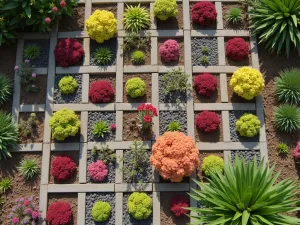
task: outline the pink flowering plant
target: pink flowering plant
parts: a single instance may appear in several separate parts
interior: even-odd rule
[[[11,225],[37,225],[42,224],[44,220],[43,219],[41,213],[38,209],[38,208],[39,207],[32,202],[36,199],[33,196],[29,198],[20,198],[15,200],[15,204],[11,212],[8,217]]]
[[[297,144],[297,145],[294,151],[294,154],[293,154],[296,161],[296,163],[300,165],[300,140]]]
[[[30,60],[26,59],[20,66],[15,66],[15,71],[17,71],[19,76],[20,76],[20,82],[25,88],[26,92],[33,92],[35,93],[39,91],[40,89],[36,84],[37,78],[35,77],[37,77],[36,73],[33,72],[35,66],[31,65]]]
[[[137,108],[138,112],[139,127],[143,129],[147,129],[151,127],[153,123],[152,120],[152,118],[158,116],[157,109],[153,106],[150,104],[142,104]]]
[[[162,59],[166,62],[174,61],[178,60],[179,56],[179,50],[180,50],[178,42],[175,40],[170,39],[166,41],[165,41],[163,45],[160,46],[159,51],[160,54]]]
[[[106,165],[105,165],[103,161],[99,160],[98,160],[95,162],[91,163],[88,167],[88,172],[91,178],[94,182],[101,182],[105,180],[108,174],[108,170]]]

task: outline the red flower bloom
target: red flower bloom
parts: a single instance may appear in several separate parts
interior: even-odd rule
[[[192,9],[192,21],[204,27],[210,26],[216,22],[217,15],[216,11],[215,6],[214,4],[208,1],[202,1],[204,2],[199,2],[194,5]]]
[[[144,117],[144,121],[148,123],[151,123],[152,119],[153,118],[149,115],[145,115]]]
[[[157,109],[153,106],[150,104],[146,104],[144,103],[138,107],[137,110],[140,111],[148,111],[152,113],[154,115],[152,116],[156,116],[158,115],[157,113]]]
[[[57,7],[53,7],[52,9],[53,10],[51,11],[56,13],[58,10],[58,8]]]
[[[177,195],[171,199],[170,206],[171,211],[175,214],[176,217],[179,217],[186,214],[189,211],[183,208],[185,207],[189,207],[189,200],[187,196],[179,195]]]
[[[196,124],[197,128],[205,132],[213,132],[219,127],[220,121],[219,115],[217,113],[208,111],[202,111],[196,118]]]
[[[48,17],[46,17],[45,20],[46,23],[49,24],[51,23],[51,19]]]
[[[230,59],[236,61],[241,61],[247,58],[249,53],[249,46],[247,42],[242,38],[235,37],[235,38],[229,40],[226,45],[226,56]]]
[[[114,131],[116,130],[116,124],[111,124],[111,130]]]
[[[105,80],[101,80],[103,81],[97,81],[93,83],[92,84],[88,94],[89,94],[89,97],[93,103],[107,103],[111,101],[113,99],[114,95],[114,91],[112,86],[110,82]]]
[[[217,88],[217,84],[218,82],[216,78],[211,74],[207,73],[203,73],[205,74],[201,74],[195,77],[194,82],[194,86],[196,90],[196,91],[199,95],[203,95],[209,97],[213,95]]]
[[[52,225],[66,225],[70,223],[73,217],[71,207],[69,203],[65,202],[55,202],[49,206],[46,217],[46,220]]]
[[[60,3],[61,8],[62,7],[65,7],[66,6],[66,2],[62,0]]]
[[[56,180],[63,181],[70,179],[74,174],[76,170],[76,165],[74,161],[68,156],[58,156],[52,161],[51,168],[51,174]]]

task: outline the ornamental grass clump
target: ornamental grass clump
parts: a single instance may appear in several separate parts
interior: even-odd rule
[[[139,32],[140,30],[147,29],[150,25],[150,15],[148,11],[145,7],[141,7],[140,4],[136,6],[131,5],[127,5],[124,13],[124,17],[123,21],[125,30],[128,30],[134,32]]]
[[[263,76],[259,71],[250,67],[243,67],[238,69],[233,73],[233,74],[230,80],[230,88],[238,95],[243,98],[247,100],[250,100],[257,96],[261,93],[265,86]]]
[[[167,132],[158,138],[152,148],[152,153],[150,158],[150,162],[164,179],[169,179],[173,182],[182,182],[183,177],[190,176],[195,170],[199,165],[199,151],[196,146],[192,138],[187,136],[181,132]]]
[[[40,172],[40,168],[36,159],[34,158],[26,158],[22,160],[18,168],[19,173],[23,176],[24,179],[28,181],[28,180],[32,180],[32,179],[37,177]]]
[[[103,222],[109,219],[110,214],[112,209],[110,204],[106,202],[101,201],[97,201],[93,206],[91,214],[92,214],[93,219],[97,222]]]
[[[71,94],[75,92],[78,86],[78,84],[75,78],[69,75],[67,76],[63,76],[65,77],[61,78],[58,84],[60,92],[66,95]]]
[[[6,77],[3,73],[0,73],[0,105],[4,104],[4,102],[8,100],[8,99],[11,94],[12,88],[11,90],[12,86],[12,85],[11,81],[7,78]]]
[[[218,170],[221,173],[223,173],[224,167],[224,162],[223,158],[214,155],[210,155],[210,156],[205,157],[202,164],[202,170],[206,177],[207,176],[208,177],[212,175],[210,174],[216,174]]]
[[[144,220],[148,218],[149,218],[152,213],[152,200],[146,193],[138,192],[134,192],[129,196],[127,204],[127,208],[130,215],[135,219],[140,220]]]
[[[101,48],[97,48],[95,54],[95,60],[96,64],[101,66],[105,66],[110,64],[112,60],[113,54],[112,50],[108,48],[104,47],[99,47]]]
[[[194,180],[200,189],[192,189],[193,193],[190,196],[205,207],[201,208],[187,208],[193,213],[196,213],[190,217],[195,219],[194,225],[205,224],[239,224],[243,225],[254,224],[272,224],[276,225],[291,224],[300,224],[300,219],[286,215],[289,212],[300,210],[295,206],[299,200],[295,198],[297,193],[296,190],[297,186],[296,182],[288,179],[277,182],[280,173],[274,174],[275,164],[270,168],[264,164],[264,159],[258,164],[255,157],[253,161],[246,163],[244,159],[236,156],[234,163],[225,164],[224,169],[224,174],[218,171],[217,174],[211,174],[208,183],[201,182]]]
[[[275,125],[276,129],[282,132],[291,133],[295,132],[300,129],[300,109],[295,106],[291,105],[280,105],[275,111]]]
[[[202,2],[197,2],[192,8],[192,20],[193,22],[198,24],[203,27],[207,27],[211,25],[215,24],[217,18],[217,14],[216,9],[214,4],[208,1],[200,1]]]
[[[228,12],[226,16],[227,22],[231,23],[232,24],[239,24],[241,22],[242,18],[242,13],[241,9],[234,7],[235,8],[231,8]]]
[[[25,59],[33,60],[37,58],[38,56],[39,58],[40,52],[40,47],[38,45],[32,44],[34,45],[29,45],[25,46],[23,51],[23,55]]]
[[[91,178],[94,182],[101,182],[105,180],[108,174],[108,170],[107,167],[102,161],[98,160],[95,162],[91,163],[88,167],[88,172]]]
[[[146,92],[146,85],[144,81],[140,78],[139,77],[136,77],[128,79],[125,85],[126,93],[132,98],[136,98],[144,96]]]
[[[242,38],[241,38],[236,37],[229,40],[228,41],[226,45],[226,56],[230,59],[234,61],[241,61],[247,58],[248,58],[249,52],[249,44]]]
[[[236,122],[236,129],[242,137],[243,136],[248,137],[252,137],[256,136],[259,132],[260,128],[260,122],[257,116],[254,115],[249,113],[244,113]]]
[[[73,216],[71,206],[69,203],[62,201],[57,201],[59,202],[52,203],[48,208],[47,214],[46,215],[46,219],[49,224],[50,225],[67,225],[71,223]]]
[[[95,10],[95,11],[86,21],[86,27],[88,34],[91,39],[95,40],[99,43],[103,43],[106,40],[113,38],[117,31],[117,20],[112,12],[104,10]]]
[[[176,2],[176,0],[155,0],[154,6],[153,11],[154,9],[154,15],[159,19],[164,21],[172,17],[176,17],[178,13],[178,6]]]
[[[181,127],[179,122],[177,121],[171,121],[168,125],[168,131],[173,132],[182,130],[181,129]]]
[[[2,178],[0,181],[0,193],[4,193],[8,191],[12,188],[13,184],[12,186],[12,181],[11,179],[6,177],[7,178]]]
[[[160,55],[163,60],[163,61],[167,62],[176,61],[179,59],[179,53],[180,47],[177,41],[175,40],[170,39],[166,41],[160,46],[159,51]]]
[[[208,73],[198,74],[194,79],[194,84],[193,84],[197,93],[200,95],[208,97],[212,96],[217,89],[218,80],[212,74]]]

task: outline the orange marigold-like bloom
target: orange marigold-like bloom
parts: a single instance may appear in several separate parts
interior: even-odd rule
[[[173,182],[178,182],[182,181],[183,177],[190,176],[195,169],[199,166],[199,152],[192,138],[187,136],[181,132],[166,132],[165,134],[159,137],[155,143],[152,148],[152,153],[150,159],[151,164],[154,165],[164,179],[169,179]]]

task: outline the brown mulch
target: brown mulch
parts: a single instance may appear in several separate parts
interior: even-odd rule
[[[94,11],[99,10],[104,10],[112,12],[114,15],[116,19],[117,17],[117,4],[93,4],[92,7],[92,15]]]
[[[50,166],[50,170],[51,172],[51,165],[52,161],[58,156],[69,156],[75,162],[77,169],[74,174],[69,180],[63,181],[59,181],[55,179],[54,178],[51,174],[52,173],[50,172],[49,179],[49,183],[52,184],[75,184],[79,183],[79,150],[77,151],[54,151],[51,152]]]
[[[47,83],[47,76],[43,75],[38,75],[34,84],[41,89],[37,92],[36,93],[32,92],[26,92],[26,87],[24,86],[21,87],[20,98],[20,104],[29,104],[27,105],[34,104],[45,104],[46,102]]]
[[[188,195],[184,192],[160,192],[160,200],[161,204],[160,207],[160,211],[161,225],[185,225],[189,223],[189,217],[185,215],[178,217],[176,217],[172,211],[170,209],[170,203],[172,198],[178,195],[184,195],[188,197]]]
[[[161,20],[157,18],[157,30],[176,30],[183,29],[184,24],[183,23],[183,8],[182,4],[178,4],[178,13],[176,17],[173,17],[168,19],[164,21]]]
[[[138,120],[138,112],[124,112],[123,115],[123,140],[126,141],[142,141],[140,140],[146,141],[150,141],[152,138],[153,132],[152,134],[152,129],[144,130],[142,132],[138,126],[139,121]]]
[[[230,87],[230,84],[231,74],[227,74],[227,81],[228,97],[228,102],[231,103],[255,103],[256,101],[254,97],[252,100],[247,100],[239,96],[235,93],[233,91]]]
[[[226,56],[225,58],[225,62],[227,66],[239,66],[237,67],[246,66],[252,66],[252,62],[251,51],[250,44],[249,40],[246,39],[245,41],[246,41],[249,47],[249,51],[248,56],[247,58],[241,61],[234,61],[230,59]],[[230,38],[225,38],[225,53],[226,51],[226,46],[229,39]]]
[[[48,194],[48,206],[56,202],[61,201],[69,203],[71,207],[73,217],[71,223],[68,224],[71,225],[77,225],[77,218],[78,210],[77,212],[78,200],[78,194],[76,193],[50,193],[52,194]]]
[[[24,137],[19,137],[19,143],[25,144],[28,143],[41,143],[43,142],[44,134],[44,122],[45,114],[41,112],[36,113],[36,114],[38,122],[37,126],[34,127],[32,131],[32,136]],[[30,116],[31,113],[22,113],[22,111],[19,115],[19,122],[21,118],[23,121],[27,121]]]
[[[116,77],[115,75],[107,74],[97,74],[93,75],[90,75],[89,82],[89,90],[92,84],[93,83],[97,81],[101,81],[105,80],[111,83],[112,86],[115,92],[116,92]],[[111,102],[115,102],[115,95],[114,97]],[[93,103],[90,101],[89,99],[89,103]]]
[[[78,6],[73,8],[73,12],[71,17],[64,14],[59,22],[59,26],[58,29],[60,32],[69,31],[80,31],[84,30],[85,18],[85,7],[82,5],[78,5]]]
[[[2,160],[0,164],[0,177],[7,177],[12,179],[12,189],[2,196],[5,198],[5,202],[0,209],[0,225],[10,225],[9,221],[7,217],[11,212],[12,207],[15,206],[15,199],[20,198],[28,198],[32,196],[39,198],[40,190],[40,178],[38,177],[34,180],[29,182],[25,182],[22,176],[18,171],[17,167],[19,167],[20,162],[24,159],[31,158],[35,158],[37,161],[40,169],[42,165],[42,157],[41,153],[11,153],[12,157],[7,160]],[[37,198],[34,202],[38,205],[39,201]]]
[[[246,13],[241,9],[243,8],[241,4],[232,4],[222,3],[222,7],[223,21],[223,25],[224,29],[244,30],[248,30],[248,26],[247,17]],[[231,8],[240,8],[242,13],[242,19],[241,23],[237,24],[232,24],[227,22],[226,16],[228,12]]]
[[[151,103],[152,85],[152,78],[151,74],[124,74],[123,82],[124,86],[123,91],[123,102],[126,103]],[[132,98],[128,95],[127,95],[125,86],[127,81],[131,78],[135,78],[136,77],[140,78],[145,82],[146,86],[146,92],[144,96],[136,98]]]
[[[171,66],[180,66],[184,65],[184,39],[182,38],[159,38],[158,41],[158,65]],[[164,62],[159,53],[159,47],[163,45],[165,41],[170,40],[168,39],[172,39],[177,41],[179,45],[180,50],[179,51],[179,59],[175,61],[168,62]]]
[[[213,95],[209,97],[204,96],[200,95],[196,92],[195,88],[193,86],[193,97],[194,103],[221,103],[221,99],[220,84],[220,80],[219,75],[213,74],[218,81],[217,88]],[[194,74],[193,77],[193,82],[197,75],[201,74],[203,73],[198,73],[200,74]]]
[[[216,30],[217,26],[217,19],[215,23],[216,24],[213,24],[207,27],[203,27],[198,24],[193,22],[192,19],[192,10],[193,6],[198,2],[193,2],[195,3],[190,3],[190,18],[191,30]],[[213,1],[212,3],[214,4]]]

